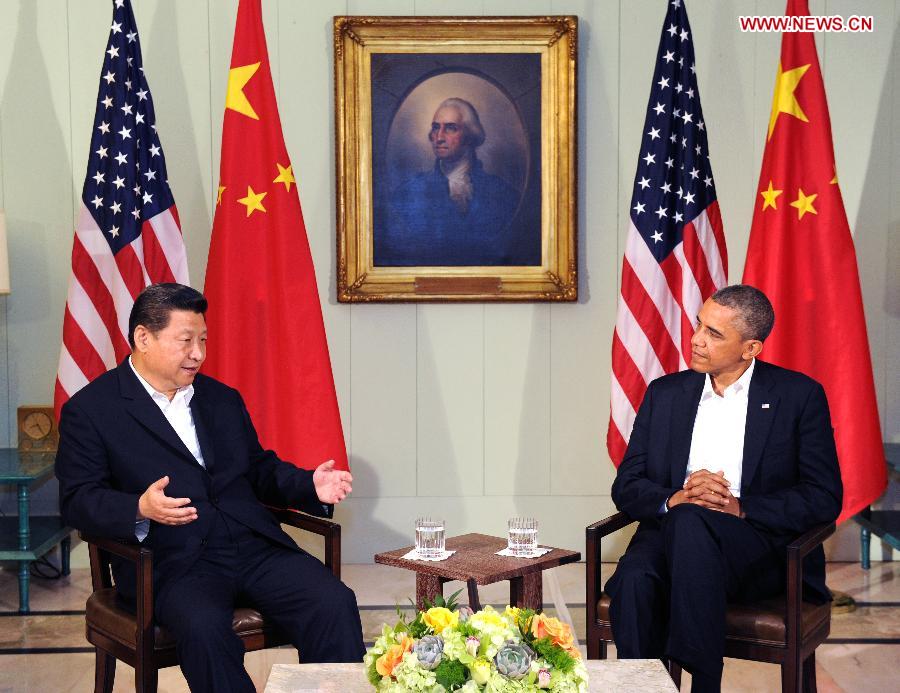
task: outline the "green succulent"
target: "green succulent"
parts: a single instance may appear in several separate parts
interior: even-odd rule
[[[433,670],[437,668],[442,659],[444,643],[441,637],[432,635],[428,635],[421,638],[414,646],[414,651],[421,666],[426,669]]]
[[[510,679],[519,679],[527,675],[534,657],[533,651],[526,645],[509,641],[500,648],[495,657],[495,662],[498,672]]]

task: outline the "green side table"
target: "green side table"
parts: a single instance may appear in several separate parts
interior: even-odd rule
[[[900,510],[885,509],[881,510],[873,510],[870,506],[854,516],[854,520],[861,526],[861,567],[865,570],[870,570],[870,550],[871,538],[873,534],[879,538],[889,547],[889,551],[893,549],[900,551]],[[884,447],[889,479],[900,481],[900,444],[894,443],[885,443]]]
[[[29,613],[29,584],[31,563],[51,551],[57,544],[61,544],[61,570],[63,575],[69,575],[70,569],[71,528],[64,526],[59,516],[48,516],[30,517],[29,496],[31,488],[39,486],[54,474],[55,453],[22,452],[12,448],[0,448],[0,484],[17,485],[18,517],[0,517],[0,560],[13,560],[19,562],[19,613]]]

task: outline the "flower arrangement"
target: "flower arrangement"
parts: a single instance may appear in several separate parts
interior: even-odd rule
[[[399,693],[408,691],[512,693],[545,690],[555,693],[585,693],[587,689],[587,671],[568,625],[532,610],[508,607],[501,613],[488,606],[475,613],[467,607],[456,608],[454,595],[445,602],[440,595],[409,623],[398,609],[399,621],[393,628],[385,624],[381,635],[367,651],[364,662],[369,681],[378,692]]]

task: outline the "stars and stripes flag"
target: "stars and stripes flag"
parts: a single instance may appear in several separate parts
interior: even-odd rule
[[[813,34],[784,33],[744,272],[744,281],[763,290],[773,303],[776,319],[762,355],[764,360],[806,373],[822,383],[828,399],[843,482],[843,506],[839,521],[846,520],[879,498],[888,483],[856,255],[835,166],[830,117]],[[810,14],[806,0],[789,0],[785,15],[802,16]],[[839,348],[823,348],[838,339]]]
[[[156,128],[153,104],[142,65],[140,45],[130,0],[114,0],[113,17],[102,68],[87,169],[75,231],[72,255],[72,269],[63,324],[63,338],[54,399],[57,418],[63,403],[83,386],[121,361],[130,351],[128,343],[128,318],[135,298],[148,284],[163,282],[189,283],[186,254],[174,199],[168,184],[164,157]]]
[[[690,358],[690,342],[697,314],[705,299],[727,283],[727,252],[710,162],[706,128],[701,109],[691,31],[683,1],[674,0],[669,4],[660,40],[632,196],[615,331],[612,346],[611,410],[606,446],[616,467],[624,456],[636,413],[649,383],[657,377],[687,368]]]

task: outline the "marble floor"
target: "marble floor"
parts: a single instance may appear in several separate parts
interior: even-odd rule
[[[92,691],[94,656],[83,634],[83,607],[90,590],[90,577],[79,547],[73,553],[72,575],[57,580],[34,578],[31,584],[31,615],[18,616],[16,573],[12,567],[0,571],[0,693],[24,691]],[[900,688],[900,562],[873,562],[871,571],[862,571],[858,563],[829,563],[828,586],[850,593],[859,604],[854,613],[833,616],[830,640],[817,650],[818,688],[822,693],[878,691],[886,693]],[[370,643],[380,631],[382,623],[396,621],[395,606],[408,607],[410,597],[414,595],[414,575],[407,571],[379,565],[344,565],[344,579],[357,593],[366,642]],[[573,564],[553,570],[544,583],[546,611],[556,613],[556,605],[563,600],[581,641],[584,633],[584,564]],[[726,660],[723,690],[735,692],[780,691],[779,667],[730,659]],[[247,654],[246,665],[259,690],[263,689],[272,664],[296,662],[296,652],[287,648]],[[159,689],[163,693],[178,693],[189,690],[177,667],[161,671]],[[506,582],[480,588],[481,602],[504,606],[508,597]],[[115,691],[133,691],[133,669],[118,663]],[[445,594],[464,586],[449,582]],[[685,676],[681,690],[689,691],[689,676]],[[604,565],[604,578],[615,566]]]

